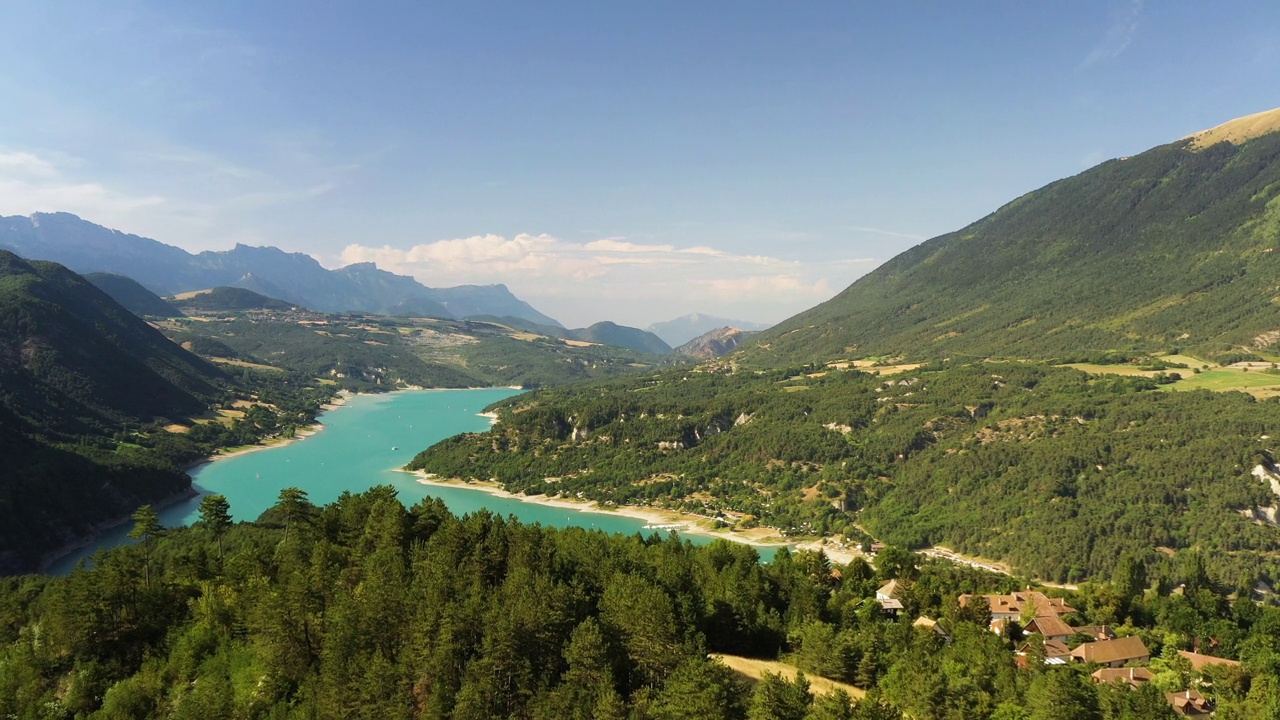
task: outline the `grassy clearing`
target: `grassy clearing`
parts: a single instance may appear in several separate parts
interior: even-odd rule
[[[922,363],[909,363],[880,365],[881,360],[873,358],[860,360],[833,362],[826,365],[832,369],[841,370],[852,368],[881,375],[890,375],[913,370],[921,367]]]
[[[1064,365],[1091,374],[1111,374],[1118,375],[1151,377],[1157,374],[1157,371],[1144,370],[1133,365],[1125,364],[1104,365],[1088,363],[1072,363]],[[1191,372],[1188,370],[1176,369],[1167,372]]]
[[[732,655],[715,654],[711,657],[722,662],[736,672],[754,682],[760,680],[766,672],[780,675],[789,680],[794,680],[798,671],[795,666],[777,661],[761,660]],[[805,674],[810,684],[810,693],[816,695],[827,695],[838,689],[844,690],[851,698],[860,699],[865,696],[865,692],[855,686],[814,675]]]
[[[201,289],[203,290],[198,290],[186,292],[174,295],[170,299],[180,301],[189,300],[203,294],[207,294],[214,291],[211,289]]]
[[[1217,366],[1194,357],[1185,355],[1167,355],[1160,358],[1166,362],[1186,364],[1188,368],[1174,368],[1163,372],[1179,374],[1183,379],[1175,383],[1161,386],[1160,390],[1169,391],[1208,390],[1218,392],[1242,391],[1261,399],[1280,396],[1280,374],[1267,373],[1262,365],[1246,369],[1240,366]],[[1073,363],[1065,365],[1094,375],[1106,374],[1153,377],[1158,371],[1143,370],[1130,364],[1104,365],[1085,363]],[[1211,368],[1196,374],[1193,369],[1207,365]]]
[[[1203,389],[1220,392],[1231,391],[1240,391],[1249,393],[1259,398],[1274,397],[1280,395],[1280,375],[1257,370],[1245,371],[1239,368],[1221,367],[1195,374],[1182,371],[1183,379],[1176,383],[1161,387],[1166,390],[1177,391]]]
[[[1217,367],[1217,363],[1212,363],[1208,361],[1188,355],[1178,354],[1161,355],[1159,359],[1172,364],[1183,364],[1187,365],[1188,369],[1207,366],[1211,368]],[[1173,371],[1179,371],[1182,369],[1176,369]]]
[[[921,367],[922,363],[905,363],[907,364],[890,365],[870,368],[869,372],[878,372],[879,375],[891,375],[914,370]]]
[[[192,417],[191,421],[196,424],[202,424],[215,422],[227,426],[231,426],[235,419],[244,417],[244,412],[238,410],[226,409],[221,409],[216,411],[207,411],[201,415]]]

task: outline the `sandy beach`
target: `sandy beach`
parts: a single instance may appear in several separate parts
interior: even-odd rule
[[[495,482],[465,482],[458,480],[444,480],[420,470],[410,472],[420,484],[444,487],[464,488],[478,490],[500,497],[578,511],[617,515],[643,520],[656,531],[673,530],[685,535],[697,534],[755,546],[772,547],[791,544],[773,528],[762,527],[736,532],[714,527],[715,520],[705,516],[650,507],[632,506],[602,507],[594,501],[571,500],[557,497],[519,495],[504,490]]]

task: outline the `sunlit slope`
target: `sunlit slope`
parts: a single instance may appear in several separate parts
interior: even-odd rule
[[[1280,161],[1280,132],[1222,132],[1214,144],[1198,145],[1200,134],[1129,158],[1113,160],[1023,196],[960,231],[935,238],[897,256],[829,301],[763,332],[748,357],[769,363],[896,355],[912,358],[1010,357],[1049,358],[1108,351],[1145,352],[1184,348],[1210,356],[1271,349],[1280,335],[1265,335],[1280,326]],[[1269,126],[1250,121],[1255,130]]]

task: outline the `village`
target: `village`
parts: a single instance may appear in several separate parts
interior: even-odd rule
[[[1014,662],[1023,669],[1037,663],[1047,666],[1061,666],[1077,662],[1094,668],[1089,677],[1097,684],[1123,684],[1134,690],[1151,683],[1164,690],[1164,698],[1178,716],[1192,718],[1209,718],[1215,713],[1214,703],[1200,691],[1241,669],[1238,661],[1186,650],[1171,650],[1154,659],[1140,636],[1118,634],[1108,625],[1072,625],[1076,610],[1064,600],[1028,588],[1011,594],[963,594],[955,598],[964,616],[986,624],[991,632],[1008,639],[1015,645]],[[897,618],[904,610],[902,599],[904,584],[893,578],[876,590],[876,600],[886,614]],[[939,620],[921,615],[913,621],[913,626],[932,631],[949,640],[947,628]],[[1181,686],[1171,690],[1171,683]]]

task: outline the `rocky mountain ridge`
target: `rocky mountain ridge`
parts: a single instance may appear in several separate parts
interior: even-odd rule
[[[106,228],[68,213],[37,213],[30,216],[0,217],[0,247],[30,259],[55,261],[78,273],[115,273],[132,278],[156,294],[165,296],[220,286],[240,287],[322,312],[356,311],[383,314],[411,314],[457,320],[475,315],[513,316],[556,327],[560,324],[513,295],[505,285],[471,285],[448,288],[428,288],[412,278],[380,270],[372,263],[359,263],[330,271],[306,253],[289,253],[274,247],[255,247],[239,244],[227,251],[207,251],[197,254],[151,239]]]

